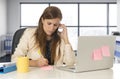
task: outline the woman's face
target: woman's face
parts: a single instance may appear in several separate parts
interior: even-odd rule
[[[48,36],[51,36],[56,30],[59,26],[60,22],[60,19],[58,18],[54,18],[56,19],[45,19],[43,20],[42,18],[43,28],[43,29]]]

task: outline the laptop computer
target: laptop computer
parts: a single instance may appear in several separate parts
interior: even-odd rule
[[[100,70],[107,69],[113,67],[114,55],[114,51],[115,47],[116,37],[114,36],[81,36],[79,37],[78,38],[78,43],[77,54],[74,66],[60,66],[56,67],[59,69],[75,72],[80,72],[91,71]]]

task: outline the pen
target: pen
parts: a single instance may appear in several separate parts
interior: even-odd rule
[[[40,56],[41,54],[40,50],[39,49],[38,52]]]
[[[42,55],[40,50],[38,50],[38,54],[43,58],[44,58]]]

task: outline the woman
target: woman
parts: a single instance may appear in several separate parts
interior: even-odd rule
[[[37,28],[27,28],[23,34],[17,47],[15,50],[14,54],[12,56],[12,61],[16,61],[17,57],[22,56],[27,56],[29,59],[29,64],[30,66],[39,67],[49,65],[62,65],[64,64],[69,65],[73,65],[74,63],[75,55],[69,42],[67,33],[67,29],[65,25],[60,23],[60,22],[62,19],[62,15],[60,9],[56,7],[52,6],[50,6],[45,9],[41,17],[40,18],[39,23]],[[58,32],[58,28],[62,28],[63,30],[62,32]]]

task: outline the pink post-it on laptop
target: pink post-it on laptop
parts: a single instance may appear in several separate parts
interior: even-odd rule
[[[102,53],[101,49],[97,49],[93,50],[92,56],[93,58],[93,60],[102,60]]]
[[[44,66],[40,68],[43,70],[52,70],[53,68],[53,66],[49,65],[48,66]]]
[[[102,51],[102,55],[105,56],[110,56],[110,51],[109,46],[103,46],[101,47]]]

